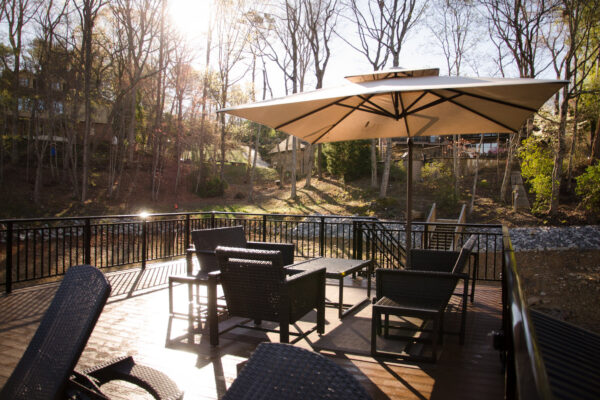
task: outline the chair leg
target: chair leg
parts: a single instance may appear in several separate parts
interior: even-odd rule
[[[386,313],[385,315],[384,330],[384,337],[389,337],[389,314]]]
[[[262,321],[263,320],[258,319],[254,319],[254,324],[257,325],[261,325]]]
[[[169,277],[168,282],[169,303],[169,315],[172,316],[173,314],[173,282],[171,278],[172,277]]]
[[[378,310],[373,310],[372,316],[371,329],[371,356],[375,356],[377,352],[376,349],[376,343],[377,335],[381,333],[381,315]]]
[[[325,307],[324,302],[320,302],[322,303],[317,307],[317,331],[320,335],[324,333],[325,321]]]
[[[441,325],[440,320],[440,316],[438,316],[434,318],[432,333],[433,337],[432,338],[432,360],[434,363],[437,359],[437,347],[439,338],[443,336],[443,334],[440,334],[440,329],[437,327]]]

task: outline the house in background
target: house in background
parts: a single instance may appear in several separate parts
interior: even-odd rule
[[[292,166],[292,137],[288,135],[288,137],[275,146],[269,153],[271,166],[277,170],[279,170],[283,167],[285,171],[290,171]],[[296,170],[299,175],[304,175],[309,170],[307,169],[308,163],[308,152],[306,151],[308,143],[297,139]]]

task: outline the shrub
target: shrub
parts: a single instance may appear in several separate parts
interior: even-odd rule
[[[454,188],[452,171],[446,164],[436,161],[425,165],[420,173],[425,187],[431,191],[434,195],[436,205],[442,208],[450,208],[456,206],[458,200],[455,194]]]
[[[576,190],[576,194],[582,198],[582,205],[588,210],[597,212],[600,211],[600,161],[595,165],[587,167],[586,171],[581,175],[576,178],[577,183]]]
[[[350,181],[361,177],[368,174],[370,170],[370,142],[365,140],[360,141],[347,141],[343,142],[329,143],[324,146],[323,152],[325,156],[327,164],[327,169],[332,175],[341,176],[346,181]]]
[[[533,136],[523,141],[517,153],[521,159],[521,173],[535,194],[535,201],[532,208],[533,211],[539,211],[544,208],[547,208],[550,202],[552,189],[553,153],[550,144],[543,139]]]

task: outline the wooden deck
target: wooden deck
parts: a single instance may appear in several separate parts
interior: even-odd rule
[[[220,398],[237,375],[237,365],[248,357],[260,341],[278,341],[278,335],[240,329],[233,330],[221,336],[219,347],[210,347],[207,335],[188,333],[190,321],[182,319],[169,319],[168,312],[167,276],[184,271],[182,261],[150,265],[144,272],[137,269],[109,274],[113,292],[79,361],[78,368],[83,369],[108,359],[127,354],[134,355],[136,360],[162,370],[174,379],[184,391],[187,399],[213,399]],[[479,284],[476,290],[475,303],[469,307],[465,345],[459,346],[457,336],[445,335],[441,358],[434,364],[393,362],[369,358],[370,306],[366,305],[354,315],[339,321],[336,309],[327,308],[325,335],[320,337],[315,333],[296,345],[319,351],[350,371],[375,399],[502,399],[504,395],[501,366],[497,352],[492,349],[489,332],[501,328],[500,285]],[[46,284],[0,296],[0,387],[5,382],[23,353],[56,289],[57,284]],[[126,385],[112,383],[109,391],[114,397],[123,399],[144,398],[143,394]],[[359,296],[365,296],[364,281],[353,281],[348,278],[345,299],[351,302]],[[185,287],[178,287],[175,296],[181,300],[177,308],[185,307]],[[337,286],[328,284],[327,296],[336,300]],[[456,312],[451,312],[447,322],[447,329],[457,324]],[[309,326],[314,315],[310,315],[297,325],[302,329]]]

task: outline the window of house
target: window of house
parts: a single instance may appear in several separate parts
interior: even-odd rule
[[[29,78],[27,77],[19,77],[19,85],[22,87],[29,87]]]
[[[61,83],[59,82],[52,82],[51,87],[54,90],[60,91],[61,89]]]
[[[18,110],[21,111],[31,111],[31,100],[27,98],[18,98]]]
[[[59,114],[63,114],[64,112],[64,106],[63,102],[59,101],[55,101],[53,104],[54,110],[55,113]]]

